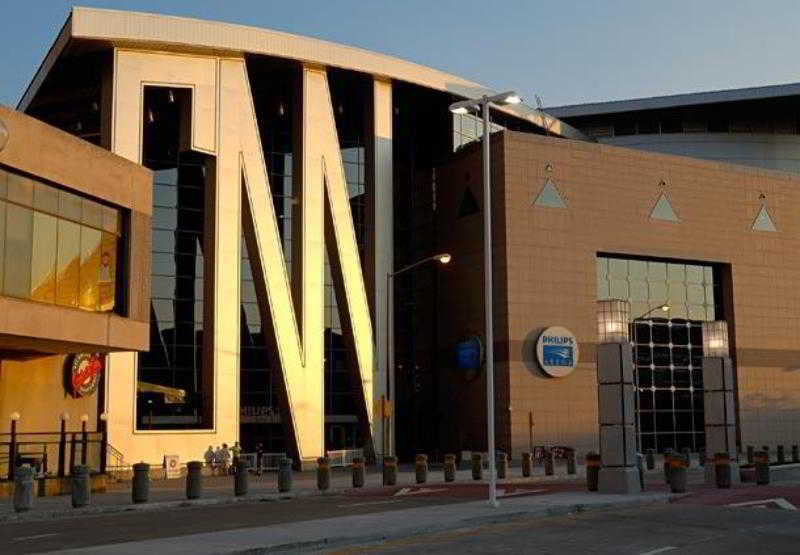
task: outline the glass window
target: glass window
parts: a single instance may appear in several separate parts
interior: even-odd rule
[[[27,178],[16,174],[8,174],[8,186],[7,197],[9,201],[28,207],[32,206],[33,200],[33,188],[34,182]]]
[[[79,284],[80,282],[79,307],[88,310],[97,310],[99,298],[98,279],[100,265],[102,234],[99,230],[85,226],[81,226],[81,250]]]
[[[4,261],[5,244],[6,214],[6,204],[4,201],[0,201],[0,293],[2,293],[3,289]]]
[[[120,231],[119,218],[119,211],[111,207],[104,206],[102,207],[103,215],[103,230],[117,235]]]
[[[34,186],[34,203],[33,205],[35,209],[54,215],[58,213],[59,197],[59,191],[53,187],[37,182]]]
[[[109,311],[113,310],[115,303],[116,268],[117,260],[117,238],[115,234],[102,232],[101,247],[100,265],[98,273],[99,307],[99,311]]]
[[[79,294],[80,244],[81,226],[76,223],[64,220],[59,220],[58,225],[57,277],[56,286],[56,303],[63,306],[77,307]]]
[[[31,280],[30,299],[37,301],[51,303],[55,303],[56,278],[55,280],[57,241],[57,219],[50,215],[39,212],[34,212],[33,219],[33,236],[31,270]]]
[[[59,216],[69,219],[76,222],[80,222],[82,214],[82,201],[80,197],[66,191],[61,190],[59,193]]]
[[[5,269],[4,276],[4,294],[21,298],[27,298],[30,291],[30,271],[33,222],[33,213],[31,209],[8,203],[7,207],[6,222]]]
[[[103,205],[85,198],[82,198],[82,223],[89,226],[100,229],[103,225]]]

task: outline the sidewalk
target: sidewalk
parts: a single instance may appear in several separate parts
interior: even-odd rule
[[[490,507],[486,501],[479,501],[443,506],[429,506],[385,512],[301,521],[276,525],[190,535],[77,549],[58,553],[107,553],[111,548],[115,554],[156,553],[160,555],[178,553],[208,554],[217,553],[248,553],[258,550],[310,550],[408,537],[414,535],[459,529],[522,518],[555,516],[584,511],[626,507],[668,502],[671,496],[664,493],[646,493],[634,495],[604,495],[580,492],[568,492],[549,495],[503,499],[498,508]]]

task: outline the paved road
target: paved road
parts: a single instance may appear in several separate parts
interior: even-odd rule
[[[700,554],[800,554],[800,512],[771,509],[718,507],[670,504],[648,506],[643,508],[611,511],[596,511],[561,517],[518,520],[512,523],[483,526],[474,529],[419,536],[403,540],[326,552],[335,554],[377,553],[384,554],[417,553],[523,553],[645,555]]]

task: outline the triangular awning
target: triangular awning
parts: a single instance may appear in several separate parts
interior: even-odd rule
[[[566,205],[560,193],[554,183],[548,178],[539,194],[535,199],[533,203],[536,206],[544,206],[558,208],[566,208]]]
[[[675,212],[670,202],[665,193],[662,192],[657,201],[650,214],[650,218],[674,222],[678,222],[680,221]]]
[[[761,208],[758,214],[752,224],[751,229],[757,231],[777,232],[777,230],[766,206],[762,204]]]

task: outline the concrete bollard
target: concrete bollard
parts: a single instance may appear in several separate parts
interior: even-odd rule
[[[133,470],[132,493],[132,502],[135,504],[144,503],[148,502],[149,497],[150,481],[149,475],[150,465],[143,462],[132,465]]]
[[[727,489],[731,487],[731,480],[732,478],[730,462],[730,456],[726,453],[716,453],[714,456],[714,464],[716,487],[722,489]]]
[[[202,479],[203,481],[202,474],[203,463],[199,461],[191,461],[187,463],[186,488],[186,495],[187,499],[197,499],[201,497],[203,488]]]
[[[524,452],[522,455],[522,473],[523,477],[530,477],[532,473],[532,454],[528,452]]]
[[[317,488],[321,491],[326,491],[330,489],[330,462],[328,457],[319,457],[317,460]]]
[[[776,450],[777,464],[784,464],[785,462],[785,455],[784,446],[782,445],[778,445]]]
[[[13,508],[17,512],[22,512],[29,511],[33,505],[34,490],[33,479],[33,469],[28,465],[23,465],[15,468],[14,475]]]
[[[279,461],[278,474],[278,492],[283,493],[290,492],[292,488],[292,458],[283,458]]]
[[[672,449],[666,448],[664,454],[663,471],[664,475],[665,483],[669,485],[670,483],[671,461],[673,454]]]
[[[592,452],[586,454],[586,467],[587,489],[593,492],[598,490],[599,471],[601,466],[601,458],[599,454]]]
[[[640,487],[643,492],[645,489],[644,470],[645,472],[645,455],[641,454],[642,453],[637,453],[637,468],[639,477]]]
[[[506,479],[508,461],[506,453],[498,453],[496,456],[496,473],[498,479]]]
[[[428,470],[427,455],[423,454],[418,454],[415,458],[415,467],[416,483],[421,484],[426,483],[427,479]]]
[[[235,496],[243,496],[247,495],[249,488],[249,465],[247,461],[239,457],[235,468],[234,485],[234,492]]]
[[[655,466],[655,453],[654,449],[649,449],[647,450],[646,459],[646,466],[647,470],[654,470]]]
[[[452,482],[455,480],[456,468],[456,456],[452,454],[447,454],[444,458],[444,478],[445,482]]]
[[[472,453],[472,476],[473,480],[481,480],[483,472],[482,463],[482,455],[479,453]]]
[[[364,486],[365,480],[365,463],[363,457],[354,457],[352,465],[352,482],[353,488],[360,488]]]
[[[669,482],[671,493],[685,493],[686,489],[688,473],[688,462],[685,456],[677,455],[673,455],[670,459],[670,469]]]
[[[754,462],[754,448],[752,445],[748,445],[747,448],[747,463],[749,464],[753,464]]]
[[[794,463],[800,463],[800,448],[796,445],[792,445],[791,450],[791,454],[793,464]]]
[[[567,454],[566,464],[567,468],[567,475],[573,475],[577,474],[576,461],[576,454],[574,450],[570,449]]]
[[[394,456],[384,456],[383,477],[383,486],[394,486],[397,482],[397,458]]]
[[[765,451],[754,452],[755,480],[757,485],[768,485],[770,481],[770,472],[768,455]]]
[[[545,476],[552,476],[554,473],[554,457],[553,452],[548,450],[549,451],[545,452],[544,464]]]
[[[85,465],[77,465],[73,467],[71,475],[71,502],[74,509],[88,505],[90,500],[90,480],[89,467]]]

